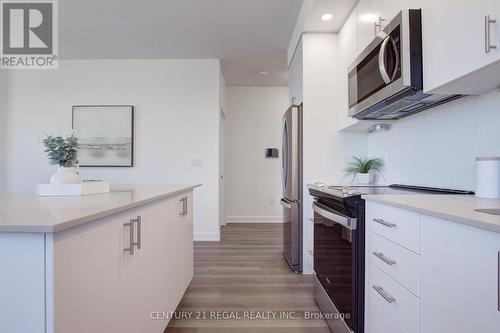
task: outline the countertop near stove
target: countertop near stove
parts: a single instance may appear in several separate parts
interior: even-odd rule
[[[365,195],[361,197],[365,200],[385,204],[399,208],[414,211],[421,214],[428,215],[496,232],[500,233],[500,216],[477,212],[476,209],[495,209],[500,211],[500,199],[490,199],[480,198],[470,195],[421,195]]]

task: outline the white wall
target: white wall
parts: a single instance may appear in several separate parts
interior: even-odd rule
[[[0,72],[0,194],[6,191],[5,175],[6,171],[6,127],[7,113],[6,109],[7,101],[7,79],[8,71],[4,70]]]
[[[35,182],[47,182],[55,167],[48,165],[41,142],[44,133],[68,133],[71,128],[71,109],[74,104],[130,104],[135,106],[135,166],[131,168],[81,168],[82,178],[103,179],[113,182],[156,183],[203,183],[202,187],[195,191],[195,237],[214,240],[219,238],[218,217],[218,169],[220,89],[220,65],[218,60],[103,60],[81,61],[60,61],[60,69],[52,71],[20,71],[10,73],[9,82],[7,133],[7,187],[9,191],[34,191]],[[203,164],[201,168],[191,166],[192,159],[201,159]]]
[[[281,156],[281,127],[283,115],[289,106],[288,87],[227,87],[226,149],[225,156],[226,182],[225,192],[226,202],[226,222],[282,222],[282,209],[280,205],[280,200],[282,195],[280,159],[270,158],[265,158],[265,148],[278,148]]]
[[[319,181],[327,183],[338,183],[344,178],[343,171],[347,159],[366,150],[366,136],[358,133],[345,133],[337,131],[339,118],[337,112],[342,112],[344,108],[339,107],[338,58],[338,34],[303,34],[303,55],[304,135],[303,147],[304,151],[303,163],[304,197],[303,230],[303,266],[304,273],[312,273],[313,258],[310,253],[313,247],[313,226],[309,219],[313,217],[312,206],[312,198],[308,192],[307,185]]]
[[[368,135],[368,153],[375,156],[385,156],[386,160],[385,179],[390,183],[403,183],[475,190],[475,157],[480,156],[500,156],[500,92],[494,92],[486,95],[467,97],[423,112],[398,121],[394,124],[392,129],[387,132]]]

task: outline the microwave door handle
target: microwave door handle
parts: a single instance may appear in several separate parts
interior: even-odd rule
[[[398,72],[399,66],[400,65],[399,54],[396,43],[393,38],[389,34],[384,40],[381,47],[379,54],[379,68],[381,75],[383,79],[386,84],[390,84],[395,78]],[[387,45],[390,41],[395,55],[395,59],[394,70],[390,78],[387,72],[387,69],[385,65],[385,59],[384,59]]]
[[[332,212],[325,210],[320,207],[315,203],[313,205],[313,211],[319,215],[331,221],[341,225],[351,230],[355,230],[356,228],[356,219],[336,214]]]
[[[391,44],[393,48],[395,56],[395,64],[393,73],[391,77],[391,82],[394,80],[398,72],[400,64],[400,56],[397,47],[396,43],[392,37],[390,37],[391,41]]]

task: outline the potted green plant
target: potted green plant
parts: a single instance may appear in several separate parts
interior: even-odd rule
[[[346,169],[344,169],[346,176],[353,176],[353,182],[356,178],[359,184],[369,184],[373,183],[374,175],[383,171],[384,163],[382,159],[378,158],[369,158],[365,156],[354,156],[351,161],[348,162]]]
[[[48,135],[43,141],[45,148],[49,161],[52,165],[57,165],[57,173],[50,178],[50,184],[73,184],[81,182],[80,176],[76,173],[74,169],[78,162],[77,158],[78,138],[73,134],[65,138],[61,136],[54,136]]]

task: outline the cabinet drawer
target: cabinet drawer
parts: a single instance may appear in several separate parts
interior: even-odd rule
[[[366,240],[367,244],[366,249],[367,249],[366,256],[367,259],[415,295],[419,297],[419,284],[418,280],[419,274],[419,255],[416,254],[368,230]]]
[[[368,229],[416,253],[419,254],[420,230],[420,219],[419,214],[385,205],[370,202],[366,202],[366,222],[368,226]]]
[[[384,307],[384,305],[378,300],[376,296],[370,293],[367,293],[365,304],[365,333],[409,333],[409,331],[402,326]]]
[[[366,291],[377,299],[380,303],[385,311],[393,318],[397,319],[406,330],[411,333],[417,333],[419,324],[419,299],[370,262],[368,262],[366,276]]]

